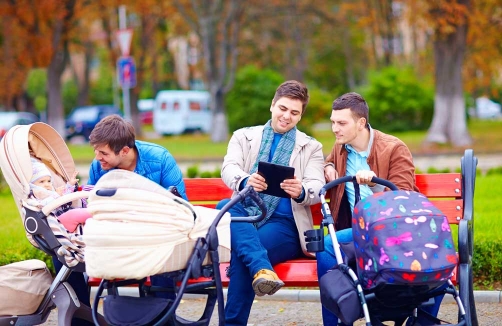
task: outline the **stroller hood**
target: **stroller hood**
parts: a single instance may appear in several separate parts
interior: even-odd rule
[[[30,192],[29,182],[32,175],[32,164],[30,159],[30,155],[37,157],[49,168],[55,178],[53,178],[55,187],[63,185],[75,171],[75,165],[68,148],[64,141],[54,128],[42,122],[38,122],[30,125],[21,125],[15,126],[8,131],[2,139],[0,143],[0,166],[5,179],[9,186],[13,195],[14,199],[22,217],[25,215],[22,212],[22,200],[27,198]]]

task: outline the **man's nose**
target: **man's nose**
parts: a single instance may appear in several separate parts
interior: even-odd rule
[[[95,151],[95,156],[96,160],[100,160],[101,158],[101,156],[99,152],[97,151]]]

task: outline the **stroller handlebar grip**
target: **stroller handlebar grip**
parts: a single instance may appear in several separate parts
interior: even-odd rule
[[[234,221],[241,222],[256,223],[262,221],[266,217],[267,213],[267,209],[265,204],[254,188],[250,186],[246,186],[245,188],[238,193],[236,197],[229,202],[226,206],[230,204],[230,207],[238,201],[244,200],[248,196],[257,204],[261,211],[261,215],[242,217],[238,217],[232,216],[231,220]]]
[[[352,181],[356,181],[356,177],[354,176],[345,176],[340,178],[339,178],[332,181],[328,183],[323,187],[321,189],[319,194],[321,195],[325,195],[328,190],[340,184]],[[373,177],[371,181],[378,184],[385,186],[392,190],[398,190],[397,186],[396,186],[391,182],[387,180],[375,177]]]

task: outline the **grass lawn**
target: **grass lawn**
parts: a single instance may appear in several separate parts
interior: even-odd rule
[[[169,136],[153,139],[144,139],[161,145],[168,149],[178,161],[191,161],[222,160],[227,150],[227,143],[212,143],[209,135],[199,134],[191,134],[189,135]],[[502,153],[502,121],[470,121],[468,127],[474,141],[473,145],[469,147],[474,149],[475,154],[495,152]],[[423,145],[426,135],[426,131],[415,131],[411,132],[392,133],[403,140],[408,146],[414,155],[427,155],[451,153],[462,155],[465,148],[454,148],[448,145],[440,146],[424,147]],[[69,148],[76,163],[87,164],[91,162],[93,158],[93,149],[87,144],[70,144]],[[323,151],[326,156],[333,146],[334,136],[330,130],[321,130],[314,132],[313,136],[323,144]]]

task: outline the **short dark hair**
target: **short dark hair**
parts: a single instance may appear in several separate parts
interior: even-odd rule
[[[121,116],[114,114],[115,115],[110,115],[104,118],[95,126],[90,135],[89,139],[92,146],[101,145],[107,145],[117,154],[126,146],[133,149],[135,146],[135,130],[131,123],[122,118]]]
[[[283,97],[285,97],[296,100],[300,100],[302,104],[302,114],[304,113],[307,105],[309,101],[309,96],[307,87],[302,83],[295,80],[290,80],[281,84],[277,89],[272,102],[274,105],[276,101]]]
[[[369,125],[369,108],[367,103],[363,97],[359,94],[354,92],[350,92],[342,95],[336,99],[334,101],[332,105],[332,110],[337,110],[350,109],[354,118],[354,119],[365,118],[367,128]]]

